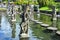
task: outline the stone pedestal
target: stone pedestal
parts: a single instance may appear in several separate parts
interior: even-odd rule
[[[23,34],[20,34],[20,38],[28,38],[29,36],[29,35],[25,33],[21,33]]]

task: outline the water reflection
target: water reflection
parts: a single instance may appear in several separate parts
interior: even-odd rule
[[[1,24],[0,35],[0,40],[11,40],[11,30],[8,20],[7,22],[6,14],[2,12],[1,15]]]
[[[12,28],[12,38],[15,38],[16,34],[15,36],[16,30],[15,31],[16,27],[16,26],[15,22],[12,22],[12,26],[11,24]]]
[[[20,38],[19,33],[20,35],[20,26],[19,25],[21,20],[18,19],[21,18],[17,15],[16,17],[18,21],[16,22],[11,22],[10,17],[9,18],[9,22],[8,20],[8,16],[7,18],[5,12],[3,15],[2,13],[2,17],[0,14],[1,17],[0,18],[1,27],[0,34],[0,40],[60,40],[60,36],[54,35],[52,35],[52,33],[48,31],[44,28],[42,27],[38,24],[30,22],[30,28],[28,29],[29,37],[30,38]],[[59,19],[59,21],[60,21],[60,20]]]
[[[29,40],[29,38],[21,38],[18,40]]]
[[[1,26],[1,15],[0,17],[0,28]]]
[[[1,26],[1,12],[0,14],[0,28]]]
[[[42,27],[38,24],[34,25],[32,25],[31,28],[33,32],[32,33],[34,37],[35,35],[37,39],[38,38],[40,40],[60,40],[59,36],[60,38],[60,36],[55,35],[57,34],[54,35],[53,32],[48,32],[50,31],[46,30],[47,29]]]

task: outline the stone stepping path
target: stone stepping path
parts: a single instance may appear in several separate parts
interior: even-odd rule
[[[30,20],[32,21],[39,24],[44,27],[48,27],[50,25],[46,24],[42,23],[44,22],[40,22],[37,20]]]

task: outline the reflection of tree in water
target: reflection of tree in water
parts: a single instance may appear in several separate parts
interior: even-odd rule
[[[51,36],[52,40],[60,40],[60,36],[56,35],[52,35],[54,36]]]
[[[16,25],[15,22],[12,22],[12,38],[15,38],[15,34],[16,30],[14,29],[16,29]]]
[[[18,40],[29,40],[29,38],[21,38]]]
[[[36,25],[31,25],[31,28],[33,32],[32,31],[33,37],[34,35],[36,39],[37,38],[40,40],[60,40],[60,38],[56,35],[51,34],[53,33],[48,32],[44,32],[45,29],[46,31],[46,29],[42,27],[38,24],[34,24]]]
[[[60,17],[58,18],[57,19],[57,25],[59,31],[60,29]]]
[[[0,28],[1,26],[1,13],[0,15]]]

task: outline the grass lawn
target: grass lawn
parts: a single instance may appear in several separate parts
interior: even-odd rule
[[[45,11],[43,10],[48,11],[52,11],[52,9],[46,6],[47,7],[42,7],[38,10],[42,10]],[[58,11],[58,8],[55,10]]]
[[[51,11],[53,10],[48,7],[41,7],[40,10],[44,10]]]

